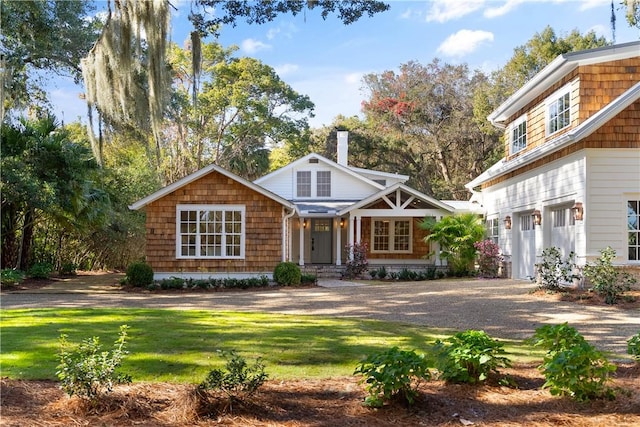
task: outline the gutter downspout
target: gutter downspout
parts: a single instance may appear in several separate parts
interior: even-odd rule
[[[282,229],[282,262],[286,262],[287,261],[286,257],[287,239],[287,228],[288,220],[294,216],[296,212],[293,208],[290,214],[286,214],[283,218]],[[283,208],[285,211],[286,213],[286,208]]]

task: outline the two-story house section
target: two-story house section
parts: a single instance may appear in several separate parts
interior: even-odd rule
[[[511,266],[511,277],[516,278],[534,277],[536,263],[545,247],[559,247],[564,254],[575,253],[578,264],[584,264],[598,257],[601,250],[610,245],[617,253],[616,264],[640,267],[640,41],[560,55],[488,116],[492,124],[504,130],[504,158],[466,185],[474,194],[471,199],[480,203],[498,243]]]

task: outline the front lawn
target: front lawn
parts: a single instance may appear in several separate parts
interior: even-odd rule
[[[89,337],[98,336],[105,350],[110,350],[122,324],[130,325],[128,349],[130,353],[125,359],[121,370],[132,375],[134,381],[154,381],[188,383],[199,383],[212,368],[222,367],[224,362],[217,354],[217,350],[236,350],[248,359],[262,357],[271,378],[289,379],[300,378],[324,378],[352,374],[357,363],[369,354],[395,346],[405,349],[423,352],[437,339],[441,339],[455,332],[381,321],[329,318],[307,316],[237,312],[221,312],[200,310],[120,309],[22,309],[18,310],[3,310],[1,319],[0,366],[2,376],[14,379],[55,379],[60,334],[67,334],[69,342],[76,344]],[[506,341],[506,348],[512,360],[523,362],[542,359],[542,353],[522,342]]]

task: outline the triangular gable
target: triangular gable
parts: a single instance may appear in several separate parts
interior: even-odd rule
[[[578,126],[550,141],[527,152],[513,160],[507,161],[503,158],[473,180],[464,186],[471,190],[492,179],[498,177],[523,166],[545,156],[562,149],[567,146],[587,137],[592,134],[621,112],[632,104],[640,99],[640,82],[637,83],[595,114],[590,117]]]
[[[132,210],[138,210],[155,201],[213,172],[217,172],[277,202],[290,209],[295,209],[295,205],[283,198],[265,189],[264,188],[234,174],[215,164],[211,164],[169,185],[138,201],[128,207]]]
[[[368,197],[339,212],[338,215],[344,215],[354,210],[360,209],[379,200],[383,201],[391,208],[403,209],[410,208],[411,203],[416,199],[423,201],[447,212],[452,213],[456,210],[443,202],[422,193],[401,183],[398,183]],[[397,195],[403,192],[410,196],[403,202]],[[393,201],[387,196],[394,194]]]
[[[531,102],[563,77],[580,66],[636,57],[640,52],[640,42],[626,43],[564,54],[559,56],[550,63],[499,106],[488,116],[489,122],[498,127],[504,127],[507,119]]]
[[[329,166],[342,171],[378,189],[386,188],[384,186],[359,174],[349,167],[346,167],[328,159],[316,153],[311,153],[289,164],[266,175],[255,180],[254,183],[260,185],[264,182],[280,174],[287,173],[298,166],[306,163],[310,159],[314,158],[323,163]]]

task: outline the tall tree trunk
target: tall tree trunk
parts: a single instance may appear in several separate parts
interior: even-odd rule
[[[31,252],[35,221],[35,210],[29,207],[26,211],[22,230],[20,254],[19,257],[19,270],[26,271],[29,265],[30,261]]]

